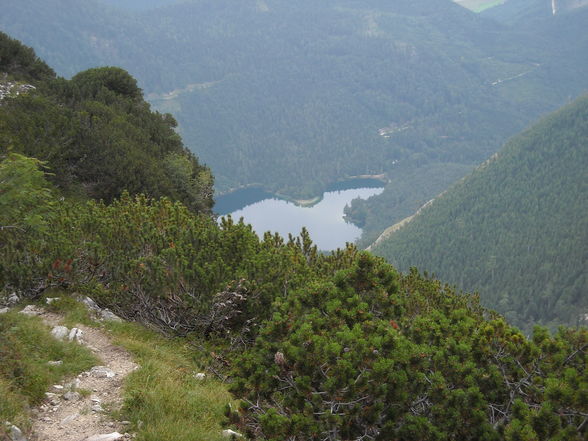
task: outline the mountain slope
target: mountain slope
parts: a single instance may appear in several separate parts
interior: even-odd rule
[[[588,179],[588,97],[584,97],[546,118],[529,130],[514,138],[497,155],[433,203],[411,222],[375,247],[374,251],[404,269],[415,265],[467,290],[479,290],[484,304],[498,310],[514,323],[527,328],[534,323],[553,325],[563,323],[574,325],[584,321],[588,309]]]
[[[295,196],[315,196],[332,182],[357,175],[386,173],[390,177],[423,175],[414,171],[426,166],[436,185],[425,193],[430,198],[496,150],[505,139],[522,128],[531,117],[561,104],[562,95],[539,77],[543,42],[514,33],[447,0],[362,1],[346,0],[318,2],[254,1],[202,0],[183,3],[144,13],[118,12],[93,1],[51,0],[8,0],[0,25],[35,48],[63,74],[98,64],[120,65],[132,72],[157,108],[174,113],[185,141],[214,171],[219,191],[257,182],[269,190]],[[421,199],[409,192],[399,195],[417,205]],[[496,80],[521,75],[520,79],[495,85]],[[421,179],[412,185],[425,187]]]
[[[17,152],[46,161],[52,170],[51,181],[67,194],[110,201],[128,190],[131,194],[144,193],[153,197],[167,196],[180,201],[195,211],[209,212],[212,205],[212,178],[208,169],[200,165],[196,157],[186,150],[174,129],[176,123],[172,116],[152,112],[134,78],[122,69],[110,67],[91,69],[77,74],[70,80],[58,79],[50,68],[35,56],[34,51],[0,32],[0,72],[5,78],[0,80],[3,93],[0,97],[0,156],[10,152]]]

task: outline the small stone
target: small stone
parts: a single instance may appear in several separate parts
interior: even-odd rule
[[[63,326],[56,326],[52,329],[51,333],[53,337],[59,340],[64,340],[68,335],[69,331],[67,327]]]
[[[47,364],[51,366],[58,366],[63,364],[63,361],[59,360],[57,361],[48,361]]]
[[[5,307],[1,308],[0,309],[0,314],[4,314],[8,312],[9,310],[9,308]]]
[[[57,297],[53,298],[47,297],[45,300],[46,304],[50,305],[52,303],[60,299],[60,297]]]
[[[244,436],[243,435],[230,429],[227,429],[222,431],[222,435],[225,437],[230,438],[235,437],[239,438]]]
[[[27,439],[19,428],[13,424],[7,423],[7,427],[9,434],[9,439],[13,441],[27,441]]]
[[[79,413],[76,413],[72,414],[63,419],[60,424],[63,425],[67,424],[73,421],[79,417],[80,415]]]
[[[126,421],[121,421],[120,424],[126,426],[131,425],[131,423],[132,422],[128,421],[124,420]]]
[[[104,410],[100,404],[98,403],[91,405],[91,410],[94,412],[103,412]]]
[[[67,401],[77,401],[81,399],[81,397],[80,393],[76,392],[68,391],[63,395],[63,399]]]
[[[49,417],[43,417],[40,419],[44,422],[53,422],[53,420]]]
[[[81,303],[85,304],[84,305],[90,309],[94,310],[98,310],[100,309],[96,303],[95,304],[94,300],[87,296],[80,299]]]
[[[115,441],[120,439],[124,436],[118,432],[114,432],[109,434],[94,435],[87,438],[83,441]]]
[[[13,305],[17,304],[20,300],[19,296],[14,292],[8,297],[8,299],[7,300],[9,305]]]
[[[194,376],[195,379],[200,380],[204,380],[206,376],[205,373],[196,373]]]
[[[65,384],[65,389],[73,390],[78,389],[81,383],[79,379],[78,380],[77,378],[72,381]]]
[[[111,378],[115,376],[116,374],[112,370],[107,367],[103,366],[94,366],[90,371],[90,375],[95,377],[98,378]]]
[[[100,314],[103,320],[119,322],[120,322],[124,321],[119,317],[107,309],[102,309],[104,310],[100,310]]]
[[[78,328],[73,327],[70,331],[68,336],[68,340],[71,341],[81,342],[82,340],[83,331]]]
[[[37,316],[44,312],[34,305],[27,305],[24,309],[19,312],[20,313],[29,316]]]
[[[60,385],[53,385],[53,388],[57,390],[63,390],[64,388],[64,386]]]
[[[91,396],[90,400],[94,403],[99,403],[101,402],[100,398],[99,398],[95,396]]]

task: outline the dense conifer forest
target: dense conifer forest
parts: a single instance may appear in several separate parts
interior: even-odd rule
[[[400,269],[416,266],[468,291],[479,291],[484,304],[504,314],[511,322],[529,331],[536,322],[554,327],[563,323],[572,326],[585,325],[588,302],[586,294],[588,267],[588,173],[588,97],[583,97],[514,138],[494,157],[482,165],[470,176],[438,198],[407,225],[376,246],[374,252],[385,257]]]
[[[1,66],[9,66],[5,81],[11,92],[0,101],[0,139],[7,143],[0,164],[0,300],[16,292],[21,299],[34,301],[51,289],[90,296],[125,319],[144,323],[184,342],[186,347],[208,348],[210,369],[228,382],[241,407],[226,407],[226,422],[252,440],[327,440],[585,440],[588,429],[587,329],[562,328],[555,335],[538,326],[529,338],[496,313],[481,307],[477,295],[463,294],[413,269],[403,275],[382,259],[351,245],[328,254],[319,253],[305,230],[299,237],[257,236],[248,225],[227,218],[218,224],[210,214],[209,180],[200,181],[200,173],[208,173],[182,147],[169,116],[150,112],[132,76],[118,68],[91,69],[77,74],[70,80],[57,79],[32,51],[3,35],[0,41]],[[89,168],[79,167],[78,149],[99,155],[105,147],[123,163],[137,153],[139,139],[141,159],[161,165],[166,191],[156,188],[137,169],[137,180],[116,180],[121,173],[131,174],[106,158],[98,186]],[[562,113],[579,117],[560,119],[557,115],[543,124],[565,125],[570,120],[580,136],[585,126],[583,101]],[[22,382],[22,371],[1,366],[2,386],[10,395]],[[171,155],[184,180],[162,167]],[[0,318],[0,338],[10,328],[9,319]],[[141,405],[144,395],[137,395],[131,404]],[[13,345],[0,343],[0,347],[14,352]],[[103,188],[110,190],[105,195],[93,192]],[[185,195],[185,187],[198,190]],[[36,90],[21,86],[34,83]],[[537,154],[545,154],[543,143]],[[113,130],[100,130],[111,124]],[[43,124],[24,124],[33,120]]]

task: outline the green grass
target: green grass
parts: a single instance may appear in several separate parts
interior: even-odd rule
[[[63,322],[65,326],[73,327],[79,324],[83,324],[89,326],[96,327],[97,323],[91,317],[91,315],[86,306],[76,300],[67,294],[60,291],[55,291],[43,297],[59,298],[48,305],[43,305],[48,311],[61,314],[64,317]]]
[[[74,343],[57,341],[50,334],[49,328],[43,324],[39,318],[26,316],[14,311],[0,315],[0,398],[0,422],[9,421],[26,431],[29,427],[28,414],[29,407],[42,402],[45,393],[52,384],[59,383],[64,378],[78,374],[96,364],[97,360],[88,349]],[[63,364],[55,366],[48,365],[48,361],[62,360]],[[0,439],[4,433],[4,425],[0,425]]]
[[[115,342],[131,352],[141,368],[130,375],[127,380],[125,390],[125,403],[121,417],[132,422],[137,429],[137,441],[208,441],[221,440],[222,423],[225,419],[223,411],[227,403],[231,402],[236,405],[224,384],[208,377],[203,381],[195,379],[193,375],[199,370],[190,345],[184,340],[178,339],[174,340],[168,339],[137,324],[112,322],[107,325],[115,337]]]

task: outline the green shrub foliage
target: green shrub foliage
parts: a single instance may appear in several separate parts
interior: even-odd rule
[[[174,200],[180,200],[193,211],[210,212],[212,205],[212,176],[209,169],[201,165],[195,156],[186,149],[175,130],[177,123],[171,115],[152,112],[134,78],[122,69],[114,67],[89,69],[74,76],[71,80],[57,79],[48,75],[32,75],[36,72],[32,58],[35,52],[2,35],[0,37],[0,70],[9,69],[13,77],[22,81],[31,81],[37,88],[0,102],[0,155],[10,150],[43,160],[57,172],[48,178],[69,196],[88,197],[110,201],[121,196],[125,190],[133,194],[144,193],[153,197],[166,196]],[[15,66],[30,66],[31,73]]]
[[[233,391],[244,400],[242,427],[263,440],[547,440],[555,439],[580,440],[586,437],[588,377],[585,370],[588,333],[584,330],[562,330],[554,337],[538,327],[533,340],[528,340],[497,315],[484,311],[475,297],[456,294],[448,287],[422,277],[414,270],[405,276],[397,275],[393,268],[368,254],[360,254],[350,268],[339,272],[329,281],[310,284],[275,302],[273,316],[263,328],[254,345],[235,362]]]
[[[327,256],[319,253],[306,233],[286,240],[268,233],[260,240],[248,225],[225,218],[219,225],[207,215],[196,215],[178,202],[125,194],[111,203],[62,200],[48,192],[43,176],[20,197],[25,201],[42,194],[39,210],[47,206],[51,229],[35,223],[20,230],[2,229],[0,264],[4,292],[16,289],[33,297],[47,287],[66,287],[88,294],[126,318],[138,320],[178,334],[198,333],[219,344],[216,356],[232,367],[233,392],[244,401],[241,415],[230,415],[248,433],[267,440],[547,440],[555,439],[579,441],[586,438],[588,411],[588,377],[585,370],[588,330],[562,329],[555,337],[539,327],[530,341],[498,315],[482,309],[476,297],[456,294],[452,289],[413,271],[402,276],[383,260],[349,246]],[[39,176],[37,161],[17,156],[2,163],[1,171],[23,162],[36,181]],[[237,344],[240,349],[229,356],[221,351]]]
[[[29,81],[34,80],[41,80],[55,77],[55,73],[50,67],[37,57],[34,51],[30,48],[23,45],[17,40],[11,38],[3,32],[0,32],[0,73]]]

